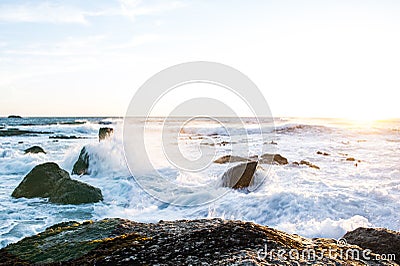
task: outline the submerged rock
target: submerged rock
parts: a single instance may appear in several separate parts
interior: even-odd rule
[[[268,227],[246,222],[217,219],[184,220],[153,223],[140,223],[122,219],[106,219],[94,222],[90,221],[81,223],[73,222],[65,222],[49,227],[43,232],[34,236],[25,238],[0,250],[1,263],[6,265],[25,264],[80,265],[397,265],[396,263],[376,260],[360,260],[351,256],[353,250],[362,255],[363,250],[356,246],[342,246],[332,239],[308,239],[297,235],[293,235]]]
[[[6,129],[1,129],[0,132],[0,137],[4,137],[3,136],[7,137],[12,136],[16,136],[27,135],[32,136],[44,134],[52,134],[52,132],[33,131],[29,130],[20,130],[16,128],[10,128]]]
[[[85,139],[84,137],[80,137],[73,135],[69,136],[63,135],[57,135],[53,136],[49,136],[49,139],[59,139],[70,140],[81,139]]]
[[[224,155],[226,156],[223,156],[214,161],[214,163],[224,164],[225,163],[242,162],[251,161],[247,158],[246,158],[238,156],[228,155]]]
[[[251,161],[251,162],[239,164],[229,169],[223,174],[222,179],[222,186],[225,187],[229,187],[235,189],[240,189],[249,187],[253,182],[253,176],[256,170],[258,162],[256,161]]]
[[[110,138],[114,132],[114,128],[104,127],[99,129],[99,141],[100,141]]]
[[[24,154],[31,153],[35,154],[39,153],[43,153],[45,154],[47,153],[43,150],[44,149],[38,146],[34,146],[30,148],[29,148],[24,151],[26,153]]]
[[[259,162],[265,164],[269,164],[276,163],[281,165],[285,165],[289,163],[288,162],[287,158],[286,158],[279,154],[263,154]]]
[[[305,165],[310,167],[311,168],[318,169],[319,171],[320,167],[309,162],[304,160],[301,160],[300,163],[295,161],[295,162],[292,163],[295,165]]]
[[[75,163],[73,167],[72,174],[81,175],[89,174],[89,170],[88,172],[89,166],[89,161],[90,157],[85,147],[84,146],[81,150],[80,154],[77,161]]]
[[[20,198],[22,197],[27,198],[34,198],[38,197],[43,198],[49,198],[49,202],[64,204],[74,204],[91,203],[101,201],[103,198],[100,189],[94,187],[79,181],[71,179],[67,171],[63,170],[57,164],[49,162],[39,165],[33,168],[31,172],[26,175],[23,180],[13,192],[11,197]]]
[[[383,228],[358,228],[354,230],[346,233],[343,238],[348,242],[346,243],[356,245],[364,249],[369,249],[373,252],[380,255],[384,254],[386,256],[390,254],[395,254],[395,261],[400,264],[400,232],[397,232]]]

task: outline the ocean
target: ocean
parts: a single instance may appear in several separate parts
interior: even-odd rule
[[[290,161],[288,165],[260,165],[257,174],[266,178],[260,180],[256,191],[246,192],[222,187],[215,185],[228,166],[212,163],[200,171],[179,171],[165,155],[165,147],[160,146],[160,134],[164,130],[162,118],[150,118],[147,123],[146,146],[147,155],[153,167],[174,185],[188,188],[183,195],[178,188],[175,194],[166,200],[161,201],[143,189],[143,184],[137,181],[139,176],[133,177],[129,169],[125,155],[127,151],[123,144],[124,119],[112,117],[81,117],[49,118],[0,118],[0,131],[15,129],[41,133],[31,133],[20,135],[0,134],[0,248],[28,236],[35,234],[56,223],[73,220],[78,221],[116,217],[120,217],[142,222],[156,222],[160,220],[168,220],[218,217],[250,221],[307,237],[319,237],[340,238],[347,231],[360,227],[382,227],[400,231],[400,119],[372,122],[357,122],[340,119],[290,118],[261,119],[259,124],[253,118],[243,118],[243,124],[231,118],[221,118],[218,123],[207,119],[198,119],[187,124],[181,129],[181,119],[172,120],[166,131],[179,130],[179,136],[168,144],[179,148],[183,155],[193,162],[207,152],[215,159],[226,154],[248,157],[260,155],[264,152],[279,153]],[[70,173],[83,145],[87,147],[91,155],[90,175],[71,177],[100,188],[105,200],[94,204],[72,205],[59,205],[50,203],[45,199],[13,199],[11,193],[33,167],[44,162],[55,162]],[[109,140],[98,142],[98,130],[102,127],[113,127],[115,133]],[[42,147],[47,154],[25,154],[24,150],[36,145]],[[320,169],[293,164],[302,160],[317,165]],[[206,191],[186,192],[196,185],[209,186]],[[146,169],[140,169],[140,178],[146,178]],[[138,164],[142,158],[136,155]],[[260,131],[265,138],[260,138]]]

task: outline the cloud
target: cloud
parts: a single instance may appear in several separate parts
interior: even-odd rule
[[[5,22],[12,22],[17,23],[21,22],[46,23],[61,23],[84,24],[89,24],[88,18],[92,17],[107,16],[123,16],[133,20],[138,16],[159,14],[167,11],[177,9],[186,5],[179,1],[157,1],[149,4],[149,2],[143,3],[142,1],[134,0],[118,0],[119,5],[112,6],[104,9],[100,9],[92,7],[93,10],[85,10],[78,6],[72,6],[64,5],[48,2],[42,2],[38,4],[29,3],[19,4],[6,4],[0,5],[0,21]]]
[[[148,4],[144,5],[142,1],[138,0],[119,0],[121,8],[121,15],[134,19],[138,16],[159,14],[164,12],[184,7],[186,5],[182,2],[178,1],[159,1],[152,4]]]
[[[17,5],[0,5],[0,21],[7,22],[39,22],[62,23],[68,23],[87,24],[86,15],[87,17],[88,13],[82,10],[75,7],[68,6],[64,6],[47,2],[37,4],[29,3]]]

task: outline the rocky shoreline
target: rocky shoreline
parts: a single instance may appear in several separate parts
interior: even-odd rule
[[[156,223],[142,223],[116,218],[97,221],[75,222],[66,222],[49,227],[43,232],[27,238],[0,250],[1,265],[28,265],[32,264],[45,265],[399,265],[392,261],[379,259],[378,255],[358,246],[342,243],[332,239],[310,239],[290,234],[268,227],[248,222],[214,219],[167,221],[160,221]]]

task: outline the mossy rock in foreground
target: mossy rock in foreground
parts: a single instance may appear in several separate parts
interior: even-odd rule
[[[9,260],[8,262],[14,264],[17,262],[22,263],[53,263],[67,261],[84,256],[105,242],[128,237],[140,240],[140,236],[134,233],[122,233],[118,228],[124,221],[120,219],[106,219],[97,222],[89,221],[79,223],[74,221],[61,223],[48,228],[43,232],[33,236],[24,239],[15,244],[11,244],[4,249],[0,251],[0,256]]]
[[[370,253],[371,260],[363,261],[346,256],[348,250],[352,251],[357,250],[360,254],[364,251],[359,246],[345,245],[339,245],[334,239],[309,239],[287,233],[271,228],[248,222],[213,219],[169,221],[161,221],[157,223],[141,223],[120,219],[105,219],[97,222],[88,221],[83,223],[71,222],[66,222],[49,227],[43,232],[10,245],[0,251],[0,265],[48,264],[53,265],[222,265],[397,265],[396,263],[382,260],[374,260],[374,254]],[[312,248],[318,256],[312,259],[293,259],[288,256],[289,252],[294,249],[301,253]],[[268,245],[269,254],[259,257],[259,250],[264,251]],[[333,251],[333,258],[326,253],[328,249]]]

